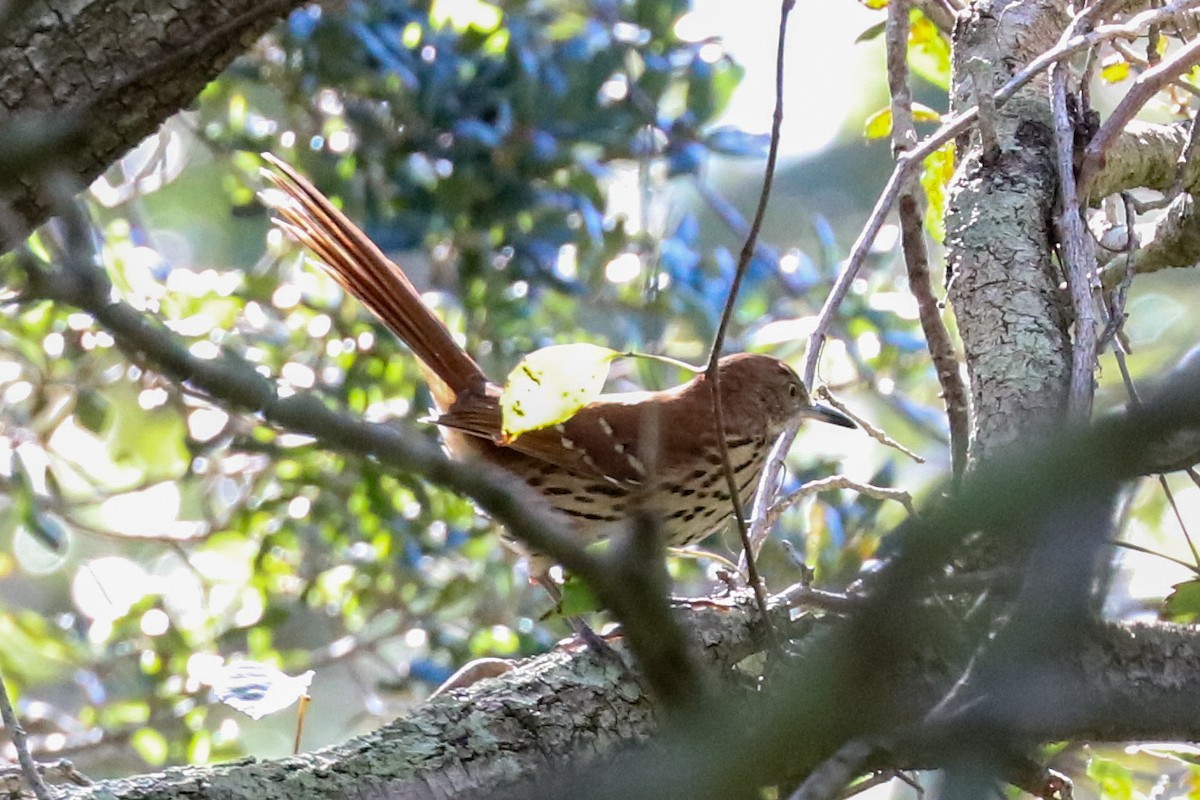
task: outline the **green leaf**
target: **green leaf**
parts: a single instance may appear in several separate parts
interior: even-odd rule
[[[1200,618],[1200,579],[1194,579],[1173,585],[1171,592],[1164,601],[1162,614],[1162,618],[1181,623],[1191,623]]]
[[[1100,795],[1103,800],[1132,800],[1134,792],[1132,771],[1120,763],[1111,760],[1093,756],[1089,761],[1087,767],[1087,775],[1096,782],[1100,791]]]
[[[880,37],[886,32],[886,21],[881,21],[870,26],[862,31],[856,38],[854,43],[859,44],[874,40]]]
[[[500,398],[503,436],[510,440],[523,433],[552,426],[567,420],[602,392],[611,362],[621,354],[609,348],[583,343],[546,347],[529,354],[510,373]]]
[[[561,588],[561,599],[554,611],[555,615],[571,617],[597,611],[602,608],[598,600],[584,581],[574,576],[569,576]]]

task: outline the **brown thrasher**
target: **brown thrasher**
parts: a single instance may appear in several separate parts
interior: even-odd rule
[[[313,251],[341,286],[356,297],[413,350],[429,382],[446,447],[454,457],[482,459],[514,473],[572,522],[573,529],[588,542],[603,539],[618,531],[632,509],[645,509],[657,518],[666,545],[679,548],[705,538],[733,513],[717,439],[711,392],[704,375],[663,391],[601,395],[561,425],[525,433],[505,442],[501,432],[500,389],[456,342],[450,331],[422,300],[405,273],[305,178],[275,156],[263,154],[273,169],[264,174],[285,196],[268,200],[283,218],[279,226]],[[743,508],[751,501],[772,444],[790,422],[805,417],[852,428],[854,422],[834,409],[812,402],[800,378],[782,361],[766,355],[744,353],[721,358],[718,370],[727,445]],[[542,577],[551,563],[530,553],[534,574]]]

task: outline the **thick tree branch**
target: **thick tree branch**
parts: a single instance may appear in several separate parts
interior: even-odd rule
[[[494,796],[498,785],[523,779],[567,763],[583,764],[643,740],[656,730],[661,713],[647,685],[595,654],[557,650],[526,662],[500,677],[448,693],[374,732],[312,753],[274,761],[241,761],[106,781],[59,796],[111,800],[179,797],[261,800],[303,797],[469,798]],[[722,604],[681,609],[675,612],[695,644],[695,657],[710,675],[737,679],[730,667],[763,648],[764,629],[751,597],[744,593]],[[802,637],[814,628],[813,617],[794,619],[790,604],[782,599],[771,604],[771,623],[790,637]]]
[[[599,761],[646,738],[657,729],[657,712],[644,684],[600,661],[556,651],[522,664],[500,678],[455,691],[374,732],[310,754],[273,761],[241,761],[106,781],[65,791],[60,798],[122,800],[178,797],[265,800],[290,797],[433,798],[493,796],[498,785],[526,779],[562,764]],[[1072,676],[1055,686],[1066,697],[1088,697],[1087,704],[1055,703],[1028,709],[1032,726],[1044,740],[1084,739],[1097,741],[1200,739],[1200,633],[1183,626],[1112,625],[1094,630],[1072,660]],[[683,613],[695,640],[706,642],[699,656],[716,675],[763,646],[754,605],[743,595],[743,602],[719,609],[693,608]],[[789,638],[816,636],[829,626],[806,616],[792,623],[786,606],[772,603],[772,619]],[[908,753],[895,766],[922,767],[928,764],[919,753]],[[671,765],[661,764],[662,781],[669,779]],[[926,693],[927,685],[919,681],[910,688]],[[608,796],[590,786],[588,796]]]
[[[1094,175],[1088,191],[1091,197],[1100,198],[1139,187],[1167,192],[1178,179],[1184,192],[1193,189],[1200,183],[1200,159],[1180,164],[1180,157],[1188,146],[1190,122],[1185,121],[1169,124],[1154,124],[1135,120],[1128,125],[1107,150],[1103,166]]]
[[[0,28],[0,135],[5,144],[0,154],[0,170],[8,178],[0,183],[0,208],[8,207],[0,231],[0,253],[9,250],[50,215],[55,204],[38,177],[48,170],[64,171],[83,187],[197,96],[201,89],[293,7],[301,6],[302,0],[178,0],[148,4],[142,0],[41,0],[27,4]]]
[[[1127,254],[1119,249],[1108,253],[1108,263],[1101,272],[1100,279],[1105,289],[1112,289],[1120,283],[1130,268],[1134,274],[1149,274],[1165,269],[1195,267],[1200,260],[1200,217],[1197,213],[1195,198],[1192,194],[1181,194],[1170,203],[1163,214],[1157,218],[1139,238],[1146,243]]]

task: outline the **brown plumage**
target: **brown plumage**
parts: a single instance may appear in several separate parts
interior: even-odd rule
[[[709,388],[704,375],[665,391],[603,395],[559,426],[525,433],[502,445],[499,390],[429,308],[399,266],[390,261],[369,238],[292,167],[270,155],[264,155],[274,170],[264,173],[287,198],[271,201],[282,218],[279,226],[310,249],[345,290],[356,297],[413,350],[429,380],[447,448],[454,457],[483,459],[515,473],[572,521],[573,528],[589,541],[609,537],[635,507],[656,513],[668,546],[684,546],[706,537],[733,512],[721,464]],[[789,423],[803,416],[852,428],[854,423],[835,410],[812,402],[801,380],[784,362],[766,355],[744,353],[721,358],[718,369],[728,449],[743,505],[751,500],[772,444]],[[541,558],[537,572],[548,566]]]

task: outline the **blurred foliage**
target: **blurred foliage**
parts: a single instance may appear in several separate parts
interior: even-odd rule
[[[205,91],[197,105],[96,186],[93,210],[104,244],[104,265],[127,301],[159,318],[199,357],[236,353],[290,392],[317,392],[329,405],[433,439],[437,432],[419,422],[430,402],[416,366],[394,339],[283,240],[255,200],[259,151],[269,150],[295,163],[403,264],[490,374],[504,376],[522,354],[553,343],[589,341],[697,361],[705,354],[733,273],[737,231],[701,231],[700,215],[673,191],[680,185],[706,186],[706,166],[718,157],[762,157],[764,140],[725,124],[720,116],[743,74],[716,39],[684,40],[676,33],[685,0],[528,1],[436,0],[428,4],[384,0],[299,9]],[[290,748],[290,718],[253,723],[215,702],[204,678],[227,659],[249,658],[294,674],[315,669],[306,747],[329,743],[392,718],[472,657],[525,655],[545,650],[565,631],[485,520],[463,499],[230,410],[137,366],[88,315],[20,299],[20,271],[0,261],[0,337],[0,637],[0,669],[17,691],[39,751],[73,756],[90,773],[129,772],[153,764],[281,754]],[[933,461],[925,470],[863,437],[805,431],[783,490],[834,472],[918,492],[946,466],[944,419],[912,301],[893,252],[883,249],[843,305],[822,378],[860,412]],[[729,349],[768,349],[794,359],[844,248],[819,217],[815,253],[772,242],[755,256],[741,297]],[[817,583],[837,587],[852,577],[903,513],[898,505],[837,491],[786,511],[761,563],[776,588],[801,576],[800,558],[815,569]],[[639,358],[617,362],[611,387],[665,386],[688,376]],[[705,592],[719,565],[713,560],[673,558],[669,566],[682,591]],[[923,26],[916,56],[935,77],[946,54]],[[51,226],[30,241],[31,253],[52,261],[60,245]],[[1154,502],[1137,506],[1150,526],[1167,512]],[[929,169],[944,186],[950,158]],[[732,558],[729,546],[716,536],[707,546]]]

